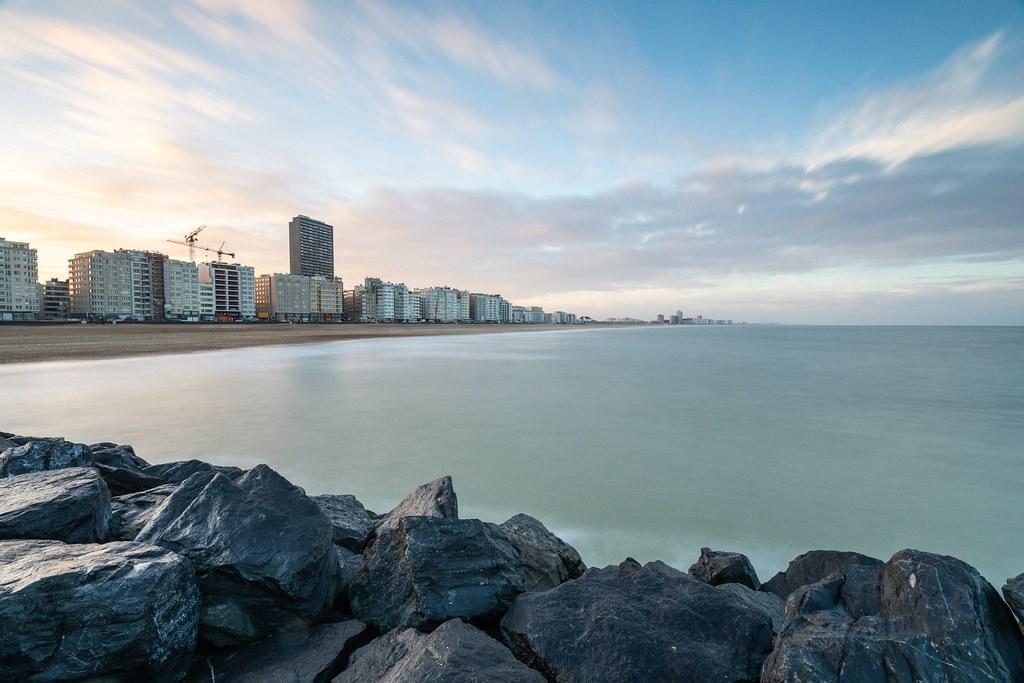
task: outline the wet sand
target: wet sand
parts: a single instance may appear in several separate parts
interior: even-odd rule
[[[0,363],[37,362],[59,360],[78,360],[191,352],[270,345],[299,344],[384,337],[429,336],[568,330],[611,326],[598,324],[581,326],[545,325],[427,324],[144,324],[95,325],[69,324],[65,325],[0,325]]]

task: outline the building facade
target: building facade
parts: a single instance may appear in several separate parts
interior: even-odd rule
[[[310,278],[298,275],[276,273],[271,275],[262,275],[257,278],[255,284],[256,310],[258,318],[294,322],[309,322],[311,314],[311,295]]]
[[[256,318],[254,269],[250,266],[217,262],[199,264],[198,269],[199,282],[212,285],[213,303],[213,314],[218,320],[235,319],[251,319]]]
[[[311,320],[315,322],[338,322],[343,319],[344,309],[344,294],[343,283],[340,278],[328,278],[315,276],[310,279],[310,298]]]
[[[164,318],[172,320],[198,320],[202,314],[202,306],[197,265],[190,261],[168,259],[163,265],[163,278]]]
[[[30,247],[28,243],[9,241],[0,237],[0,320],[33,320],[39,317],[41,309],[40,289],[38,283],[38,261],[37,250]]]
[[[289,239],[290,271],[292,275],[321,276],[328,279],[334,279],[333,226],[303,215],[297,215],[289,222]]]
[[[395,291],[395,320],[399,322],[418,322],[422,319],[422,297],[418,292],[410,291],[404,284],[397,287]]]
[[[43,320],[63,320],[68,318],[70,310],[69,305],[69,290],[68,281],[52,278],[44,283],[43,288],[42,316]]]
[[[459,290],[449,287],[431,287],[414,290],[421,296],[421,318],[431,322],[448,323],[469,320],[469,292],[465,290]]]
[[[512,322],[512,308],[508,301],[499,295],[493,294],[471,293],[469,299],[469,309],[470,317],[473,322]]]
[[[364,283],[346,293],[345,303],[348,319],[357,322],[392,322],[396,320],[396,301],[404,302],[409,289],[402,283],[392,283],[383,281],[379,278],[365,278]]]
[[[153,294],[150,257],[146,252],[135,250],[116,250],[112,252],[96,250],[75,255],[69,262],[69,307],[71,317],[96,320],[129,319],[144,321],[153,319]]]

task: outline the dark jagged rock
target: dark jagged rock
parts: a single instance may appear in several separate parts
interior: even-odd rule
[[[186,680],[190,683],[326,683],[341,671],[353,651],[370,640],[365,625],[355,619],[343,622],[322,624],[309,630],[301,629],[286,631],[248,646],[214,654],[197,662],[192,668]]]
[[[699,560],[689,568],[688,574],[711,585],[716,586],[729,583],[736,583],[744,585],[754,590],[759,590],[760,584],[756,572],[748,558],[741,553],[722,551],[715,551],[702,546]]]
[[[221,473],[231,479],[235,479],[242,475],[245,471],[237,467],[212,465],[204,461],[194,460],[179,461],[150,465],[143,468],[141,473],[161,479],[164,483],[181,483],[194,474],[199,473]]]
[[[16,447],[18,444],[9,438],[9,437],[14,435],[4,433],[0,433],[0,453],[10,448]]]
[[[88,445],[93,462],[98,464],[102,464],[112,467],[137,470],[141,470],[151,465],[147,461],[135,454],[133,447],[129,445],[122,445],[106,442]]]
[[[455,683],[544,683],[543,676],[516,660],[508,649],[478,629],[457,619],[453,619],[444,623],[428,635],[413,629],[395,629],[374,640],[368,645],[356,651],[349,666],[342,674],[333,679],[333,683]]]
[[[832,574],[818,582],[796,590],[787,602],[786,624],[776,640],[775,649],[765,663],[762,681],[773,683],[822,680],[916,682],[1024,681],[1024,640],[1012,614],[995,591],[972,567],[954,558],[905,549],[897,553],[874,574],[878,595],[872,612],[855,617],[848,606],[858,613],[869,607],[864,584],[870,576],[861,564],[848,574]]]
[[[188,477],[157,509],[135,540],[158,545],[188,557],[196,567],[203,602],[200,618],[200,638],[216,647],[253,642],[287,626],[312,623],[328,613],[336,597],[338,564],[330,525],[313,500],[266,465],[259,465],[234,481],[221,473],[201,472]]]
[[[401,519],[412,516],[422,516],[458,519],[458,506],[457,499],[450,476],[445,476],[418,487],[388,513],[375,520],[377,533],[395,528]]]
[[[428,630],[452,618],[481,618],[501,615],[518,593],[530,589],[519,552],[497,527],[477,520],[460,520],[419,516],[402,518],[394,529],[382,533],[364,553],[364,560],[353,581],[349,593],[353,614],[382,631],[406,625]]]
[[[111,538],[128,541],[133,540],[147,523],[154,512],[177,488],[177,484],[166,484],[142,492],[118,496],[111,499]]]
[[[815,583],[832,574],[845,572],[847,568],[853,565],[864,565],[878,567],[884,564],[881,560],[854,552],[827,550],[813,550],[799,556],[790,562],[786,570],[777,574],[761,585],[761,590],[775,594],[785,600],[793,591],[802,586]]]
[[[92,461],[87,445],[69,442],[61,438],[48,438],[31,440],[0,453],[0,477],[9,477],[22,474],[73,467],[82,467],[91,465]]]
[[[164,480],[129,468],[115,467],[97,463],[93,465],[103,478],[112,494],[118,496],[145,491],[165,484]]]
[[[519,551],[522,563],[527,574],[527,584],[530,590],[545,590],[582,575],[586,568],[577,551],[548,530],[540,521],[526,514],[517,514],[497,527]]]
[[[604,681],[651,683],[682,681],[757,681],[763,659],[771,649],[773,631],[769,617],[735,596],[656,561],[643,566],[630,559],[619,565],[598,569],[591,568],[580,578],[548,591],[521,594],[501,621],[501,632],[517,658],[545,674],[549,681],[581,683]]]
[[[317,504],[330,522],[333,529],[335,543],[355,552],[359,552],[363,549],[374,529],[374,522],[362,504],[353,495],[322,495],[311,497]]]
[[[67,545],[57,541],[0,541],[0,680],[66,680],[98,675],[118,676],[125,680],[177,681],[186,672],[195,646],[199,599],[192,568],[184,558],[156,547],[133,543]]]
[[[0,539],[46,539],[78,543],[102,542],[108,539],[111,510],[109,490],[101,477],[93,468],[72,467],[61,469],[36,472],[0,479]]]
[[[771,621],[773,630],[775,634],[781,631],[785,621],[785,601],[773,594],[762,591],[754,590],[740,583],[726,583],[716,586],[718,590],[730,593],[753,609],[761,611]]]
[[[1007,603],[1019,621],[1024,625],[1024,573],[1007,580],[1002,589],[1002,593]]]

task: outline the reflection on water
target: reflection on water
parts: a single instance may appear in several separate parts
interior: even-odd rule
[[[372,509],[385,510],[414,485],[448,472],[454,476],[464,513],[498,521],[519,510],[532,513],[575,543],[590,564],[660,558],[685,569],[703,545],[746,551],[765,576],[805,549],[829,547],[854,549],[884,557],[907,545],[960,556],[997,581],[1024,570],[1024,552],[1016,542],[1018,501],[1024,480],[1024,328],[858,328],[724,327],[604,330],[373,340],[99,361],[0,366],[0,430],[130,443],[153,462],[194,457],[246,466],[266,462],[311,492],[352,492]]]

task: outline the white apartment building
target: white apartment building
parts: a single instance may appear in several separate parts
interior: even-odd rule
[[[9,241],[0,237],[0,320],[32,320],[39,317],[41,309],[40,289],[38,283],[38,269],[37,250],[30,248],[28,243]]]
[[[252,319],[256,317],[255,294],[255,280],[254,269],[250,266],[217,262],[199,264],[198,269],[199,282],[212,285],[214,315],[218,318]]]
[[[257,315],[262,319],[274,319],[279,321],[308,322],[311,314],[311,278],[300,275],[276,273],[271,275],[261,275],[256,279],[255,290]]]
[[[206,282],[200,281],[199,284],[200,319],[206,321],[213,320],[215,317],[216,306],[215,305],[214,286],[212,282]]]
[[[127,318],[138,320],[151,320],[153,316],[153,290],[149,255],[144,251],[122,249],[111,252],[98,250],[77,254],[69,262],[69,287],[70,311],[72,316],[88,319],[104,319]]]
[[[423,319],[422,312],[422,299],[419,293],[410,290],[404,285],[396,286],[395,299],[395,320],[401,322],[417,322]]]
[[[198,320],[201,314],[201,300],[197,266],[194,262],[169,259],[164,264],[163,278],[164,282],[164,317],[169,319],[186,320]]]
[[[471,320],[475,322],[511,322],[512,318],[511,311],[511,305],[500,295],[492,294],[472,293],[469,298]]]
[[[545,322],[545,313],[542,307],[536,306],[528,308],[525,312],[526,322],[538,324]]]
[[[378,278],[366,278],[363,285],[359,285],[345,294],[346,299],[345,306],[350,320],[361,322],[391,322],[396,320],[396,299],[403,301],[408,289],[403,283],[395,283],[385,282]]]
[[[465,290],[459,290],[449,287],[431,287],[414,290],[420,295],[422,303],[421,314],[423,319],[433,322],[449,323],[469,320],[469,292]]]
[[[316,322],[336,322],[342,319],[344,308],[343,283],[341,278],[330,278],[319,276],[312,276],[310,280],[310,304],[311,318]]]

